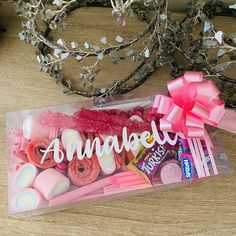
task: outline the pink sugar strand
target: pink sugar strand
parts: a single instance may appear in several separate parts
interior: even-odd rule
[[[97,198],[104,196],[104,193],[103,188],[101,188],[99,189],[94,191],[79,198],[80,199],[75,199],[69,202],[70,203],[78,202]]]
[[[129,120],[129,119],[122,117],[119,116],[119,117],[113,115],[109,115],[97,110],[81,109],[81,111],[76,114],[75,117],[76,119],[80,117],[83,117],[91,120],[91,119],[96,121],[112,124],[112,126],[115,125],[123,127],[125,123],[125,125],[126,127],[131,129],[133,131],[145,131],[150,130],[150,125],[146,123],[134,121]]]
[[[191,139],[189,138],[187,139],[189,146],[194,162],[197,172],[199,178],[204,177],[205,177],[204,171],[203,168],[201,161],[201,158],[198,156],[197,155],[195,152],[195,150]]]
[[[136,175],[134,172],[130,171],[124,171],[120,172],[116,174],[113,175],[112,178],[121,177],[127,176]]]
[[[22,136],[20,140],[20,151],[22,151],[26,152],[28,145],[29,141]]]
[[[106,123],[98,121],[90,120],[86,118],[82,118],[80,116],[77,120],[77,123],[76,128],[81,131],[86,132],[96,133],[120,135],[122,134],[122,127],[116,126],[118,127],[113,126],[108,123]]]
[[[131,191],[143,189],[153,187],[151,186],[153,185],[145,183],[147,184],[142,184],[131,186],[123,187],[119,188],[112,186],[107,186],[103,187],[104,193],[105,195],[109,195],[121,193]]]
[[[42,125],[45,125],[56,128],[74,128],[76,124],[74,118],[63,113],[58,112],[54,112],[50,110],[45,110],[47,111],[42,112],[39,117],[39,120]]]
[[[53,199],[49,201],[49,206],[53,206],[66,203],[77,199],[79,200],[80,197],[90,193],[104,187],[105,186],[110,185],[112,184],[111,179],[111,177],[107,177],[107,178],[102,179],[92,183],[88,185],[86,185],[75,190],[65,193],[60,196]]]
[[[211,162],[214,174],[217,175],[218,173],[218,172],[215,162],[212,152],[211,147],[210,145],[212,145],[208,142],[210,141],[205,139],[205,141],[207,149]]]
[[[126,187],[128,186],[132,186],[142,184],[148,183],[147,182],[146,180],[141,178],[142,179],[138,179],[130,181],[129,180],[125,182],[117,183],[116,186],[120,188]]]
[[[209,169],[207,164],[205,155],[203,149],[200,139],[195,139],[196,145],[197,147],[198,145],[198,149],[199,149],[202,160],[204,166],[205,172],[207,176],[211,176],[210,175]]]
[[[97,198],[102,197],[104,197],[104,192],[100,193],[93,193],[95,194],[91,193],[83,196],[78,200],[78,199],[73,200],[72,202],[76,202],[88,200]]]
[[[118,185],[122,183],[134,181],[139,180],[144,180],[143,178],[135,174],[133,175],[127,176],[117,177],[113,176],[115,177],[112,177],[112,184],[117,185],[118,183]]]
[[[206,128],[204,134],[204,139],[205,143],[208,142],[209,146],[209,147],[213,148],[214,146],[211,140],[207,131],[206,132]]]
[[[54,139],[58,137],[59,129],[60,128],[55,127],[51,127],[50,130],[49,134],[49,138],[50,140]]]

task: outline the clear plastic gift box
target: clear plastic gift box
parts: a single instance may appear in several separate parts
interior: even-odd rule
[[[216,128],[207,129],[208,138],[185,138],[181,132],[173,133],[160,130],[160,120],[164,115],[152,112],[155,95],[124,95],[102,99],[98,99],[20,111],[6,113],[6,132],[7,142],[9,214],[23,213],[36,214],[63,209],[78,203],[83,203],[101,199],[108,199],[114,196],[128,195],[180,186],[185,186],[198,181],[207,179],[231,172],[231,168]]]

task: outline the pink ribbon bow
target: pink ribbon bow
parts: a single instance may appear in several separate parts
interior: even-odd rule
[[[200,138],[204,137],[204,124],[208,124],[216,127],[223,117],[226,111],[224,107],[224,101],[220,100],[218,96],[221,93],[214,83],[205,79],[202,72],[192,72],[188,71],[181,77],[169,82],[167,86],[171,97],[160,95],[156,96],[153,107],[152,112],[165,115],[160,120],[160,128],[162,131],[177,132],[182,132],[188,138]]]

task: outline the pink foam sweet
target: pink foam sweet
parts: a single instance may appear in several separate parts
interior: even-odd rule
[[[15,177],[14,183],[14,187],[17,188],[23,188],[32,187],[35,179],[38,174],[38,169],[33,164],[29,163],[24,163],[26,164],[21,165],[18,170]]]
[[[62,134],[62,137],[61,138],[63,146],[65,150],[67,149],[69,142],[72,146],[78,141],[82,142],[81,143],[81,145],[83,145],[83,141],[81,136],[77,130],[71,129],[65,129]]]
[[[70,186],[70,182],[68,178],[53,168],[49,168],[40,173],[36,178],[34,183],[33,186],[36,189],[48,200],[52,199],[57,196],[61,195],[63,193],[67,192]]]
[[[101,170],[101,174],[104,175],[109,175],[113,173],[116,169],[116,163],[114,158],[115,158],[114,152],[112,150],[112,152],[108,154],[104,153],[103,155],[99,156],[98,155],[98,160]],[[103,148],[103,147],[104,146],[100,147]]]
[[[38,118],[31,115],[29,115],[24,119],[23,124],[23,136],[27,139],[33,139],[49,137],[49,133],[50,131],[48,126],[41,125]]]
[[[182,178],[182,172],[181,168],[178,164],[177,161],[173,160],[174,161],[170,161],[164,164],[164,166],[162,166],[160,173],[160,177],[163,184],[168,184],[180,182]]]
[[[45,206],[46,205],[46,201],[41,195],[38,191],[32,188],[23,188],[13,196],[10,207],[11,208],[10,211],[15,213],[16,212],[20,212],[32,210],[40,208]]]

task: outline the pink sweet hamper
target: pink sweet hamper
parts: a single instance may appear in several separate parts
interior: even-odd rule
[[[219,97],[219,91],[213,83],[204,79],[201,72],[186,72],[183,77],[171,81],[168,85],[168,93],[163,90],[157,90],[153,93],[135,95],[131,94],[114,97],[100,98],[87,101],[6,113],[6,132],[8,167],[8,186],[9,214],[25,213],[30,214],[36,214],[63,209],[78,203],[84,203],[100,199],[108,199],[112,197],[188,185],[194,182],[203,181],[232,171],[218,132],[221,128],[235,133],[235,112],[225,109],[224,104]]]

